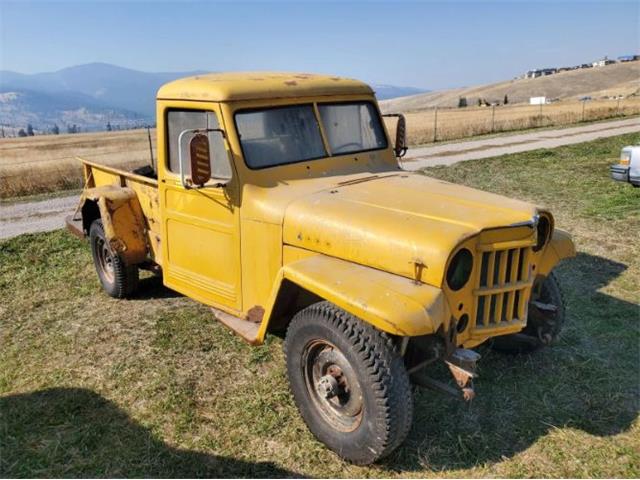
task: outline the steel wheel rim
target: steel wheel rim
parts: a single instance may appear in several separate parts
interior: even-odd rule
[[[333,428],[343,431],[353,431],[360,425],[364,410],[364,402],[361,388],[355,371],[344,355],[335,345],[323,340],[315,340],[308,343],[303,350],[302,365],[306,387],[313,404],[323,417]]]
[[[98,260],[99,265],[103,275],[109,282],[113,282],[114,278],[114,261],[112,253],[104,239],[100,238],[96,238],[96,252]]]

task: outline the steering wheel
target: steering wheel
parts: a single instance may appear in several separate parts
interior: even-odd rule
[[[355,146],[357,151],[363,148],[363,144],[355,142],[350,142],[344,144],[337,147],[332,148],[332,152],[337,153],[348,153],[348,151],[346,152],[341,152],[342,149],[351,146]]]

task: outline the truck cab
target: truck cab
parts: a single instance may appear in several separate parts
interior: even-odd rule
[[[157,93],[157,160],[146,176],[83,161],[87,183],[76,216],[67,222],[73,232],[90,240],[97,273],[106,292],[121,298],[134,293],[139,267],[157,272],[166,286],[211,307],[216,318],[253,344],[261,344],[269,332],[283,337],[292,394],[309,428],[325,444],[354,463],[369,463],[390,453],[407,435],[412,413],[411,384],[437,388],[469,401],[478,355],[469,349],[491,340],[497,350],[522,351],[542,347],[557,337],[565,317],[559,283],[551,271],[560,260],[576,254],[569,235],[556,228],[550,211],[524,202],[429,178],[420,172],[403,171],[398,160],[406,150],[404,118],[399,114],[395,139],[390,138],[371,87],[359,81],[332,76],[264,72],[201,75],[170,82]],[[425,367],[435,361],[445,361],[455,379],[455,388],[428,377]]]

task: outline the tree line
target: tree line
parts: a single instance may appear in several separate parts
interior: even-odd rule
[[[143,128],[145,128],[149,125],[133,125],[135,126],[128,125],[124,126],[107,122],[105,129],[107,132]],[[25,128],[20,128],[17,133],[17,137],[28,137],[37,135],[33,125],[29,123]],[[61,132],[61,128],[55,123],[48,129],[43,130],[38,134],[46,134],[59,135]],[[81,127],[76,124],[68,124],[66,127],[66,134],[73,134],[80,133],[83,131]],[[0,128],[0,138],[4,138],[14,136],[5,132],[5,127],[3,124]],[[88,131],[85,127],[84,131]],[[150,126],[155,128],[155,125]]]

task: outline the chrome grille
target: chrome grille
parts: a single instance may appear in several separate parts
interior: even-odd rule
[[[481,267],[477,282],[477,287],[474,291],[476,298],[476,306],[475,319],[476,328],[488,328],[505,326],[526,320],[528,291],[531,286],[530,271],[529,267],[531,250],[529,246],[495,250],[488,246],[483,249],[481,245]]]

